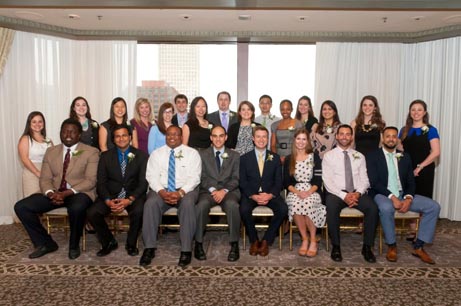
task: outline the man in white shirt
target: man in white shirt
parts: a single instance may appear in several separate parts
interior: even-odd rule
[[[255,122],[259,123],[263,126],[267,128],[269,133],[269,138],[268,149],[270,149],[271,129],[271,127],[272,123],[277,121],[281,119],[282,118],[277,117],[271,113],[272,102],[272,98],[268,95],[265,94],[260,97],[259,102],[259,106],[261,111],[261,115],[260,115],[255,118]]]
[[[199,193],[198,189],[201,173],[201,159],[199,153],[195,150],[182,144],[182,130],[176,126],[169,126],[166,132],[166,145],[152,152],[147,165],[146,176],[150,189],[144,206],[143,225],[143,239],[145,248],[140,261],[140,266],[147,266],[155,256],[155,251],[157,244],[157,234],[163,213],[172,207],[177,207],[180,227],[181,254],[178,265],[185,268],[191,261],[192,251],[192,242],[196,229],[195,206]]]
[[[378,209],[372,198],[366,194],[370,186],[367,174],[366,163],[365,157],[359,152],[351,148],[352,140],[352,128],[348,125],[344,124],[339,127],[336,134],[337,147],[325,154],[322,163],[322,176],[325,188],[327,189],[325,200],[327,211],[327,218],[328,230],[332,244],[331,258],[335,261],[342,261],[342,257],[340,247],[340,213],[342,209],[346,207],[355,208],[364,213],[364,234],[362,254],[366,261],[372,263],[377,261],[372,251],[378,219]]]
[[[207,116],[208,121],[215,125],[219,125],[224,127],[227,133],[229,127],[233,124],[238,122],[237,113],[229,110],[231,99],[230,93],[223,91],[217,94],[217,101],[219,110],[212,113]]]

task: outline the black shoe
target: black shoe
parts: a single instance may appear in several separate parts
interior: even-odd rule
[[[180,267],[184,268],[191,263],[192,252],[181,252],[180,258],[178,264]]]
[[[365,260],[370,263],[374,263],[376,262],[376,258],[372,251],[371,247],[367,245],[363,245],[362,252],[362,254]]]
[[[137,247],[133,246],[131,246],[127,244],[126,246],[125,244],[125,248],[126,250],[128,255],[131,256],[137,256],[139,253],[139,251]]]
[[[228,255],[228,261],[233,262],[238,260],[239,258],[239,247],[238,242],[231,242],[231,249]]]
[[[152,260],[155,256],[155,248],[146,248],[144,250],[139,264],[142,266],[148,266],[151,262]]]
[[[103,248],[99,251],[98,251],[96,255],[99,257],[102,257],[107,255],[111,253],[112,251],[117,249],[118,248],[118,244],[116,240],[114,239],[112,239],[106,246],[102,247]]]
[[[331,258],[333,261],[340,262],[342,261],[342,257],[341,253],[340,246],[333,246],[332,249],[331,254]]]
[[[38,258],[43,256],[47,254],[55,251],[58,250],[58,246],[55,242],[54,244],[46,245],[39,247],[33,252],[30,255],[29,253],[29,258],[32,259]]]
[[[73,249],[69,249],[69,251],[68,255],[69,259],[73,260],[79,257],[81,253],[80,252],[80,248],[77,248]]]
[[[194,257],[198,260],[203,261],[201,260],[206,260],[206,254],[203,248],[203,244],[198,242],[195,242],[194,255]]]

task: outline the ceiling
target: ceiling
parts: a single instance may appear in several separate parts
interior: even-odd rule
[[[190,0],[150,1],[146,0],[102,1],[77,1],[61,0],[58,7],[55,1],[28,0],[4,1],[0,0],[0,26],[21,30],[79,39],[126,39],[144,41],[185,42],[276,42],[299,43],[309,43],[320,41],[397,42],[417,42],[461,35],[461,1],[424,1],[413,0],[403,1],[370,1],[348,0],[339,1],[321,0],[317,1],[295,0],[232,1],[226,0]]]

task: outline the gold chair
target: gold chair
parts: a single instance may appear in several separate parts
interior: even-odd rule
[[[67,238],[67,233],[69,229],[68,216],[67,207],[59,207],[43,214],[43,220],[45,224],[48,234],[52,233],[53,229],[60,230],[64,230],[66,236]],[[86,235],[85,230],[83,230],[82,237],[82,250],[86,252]]]
[[[341,210],[340,215],[340,219],[362,219],[363,222],[363,220],[364,214],[360,211],[358,209],[346,207]],[[348,224],[344,224],[340,225],[340,230],[357,230],[361,229],[361,226],[357,223],[351,223],[349,222]],[[326,244],[326,250],[329,251],[329,243],[327,239]],[[327,232],[326,236],[328,237],[328,227],[326,227],[326,232]]]
[[[396,211],[394,215],[395,223],[395,228],[396,234],[400,234],[402,240],[403,238],[405,233],[406,233],[413,230],[409,228],[408,223],[405,222],[408,220],[416,220],[416,226],[415,231],[418,232],[421,216],[419,213],[410,211],[403,213]],[[382,254],[383,246],[383,232],[381,224],[379,227],[379,250],[380,254]],[[400,225],[397,225],[398,221],[400,221]]]
[[[273,217],[273,212],[269,207],[263,206],[257,206],[252,212],[252,216],[255,217]],[[282,224],[279,229],[279,250],[282,250],[283,227],[283,224]],[[247,249],[246,248],[246,232],[245,227],[242,223],[243,230],[242,231],[243,235],[242,240],[243,238],[243,250]],[[262,228],[266,229],[270,226],[267,224],[256,224],[255,226],[258,230],[258,228]]]

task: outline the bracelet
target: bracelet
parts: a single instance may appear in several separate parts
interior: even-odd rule
[[[416,168],[421,169],[423,169],[423,166],[421,164],[417,164]]]

